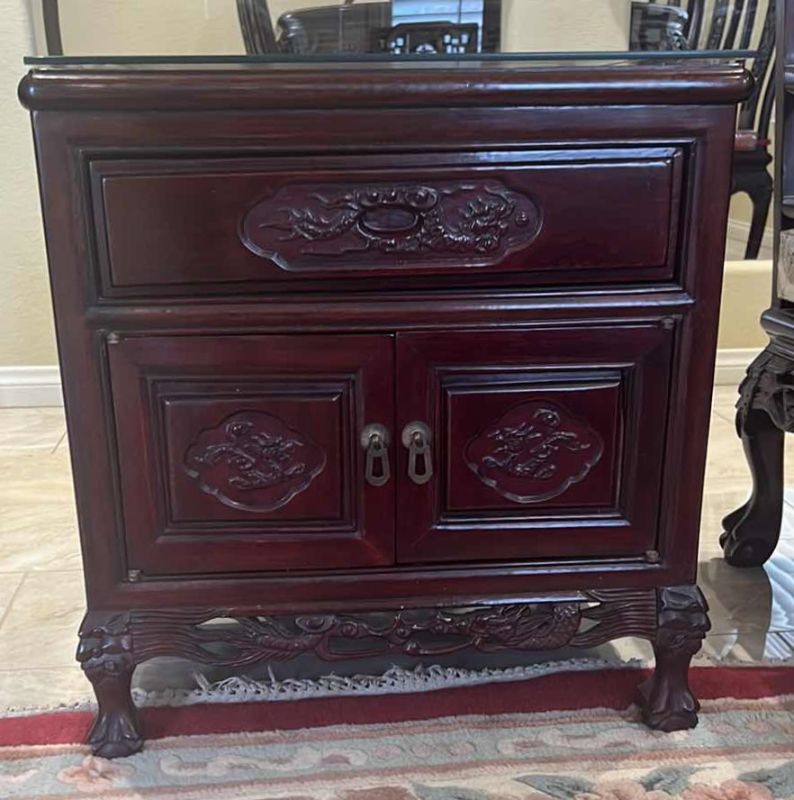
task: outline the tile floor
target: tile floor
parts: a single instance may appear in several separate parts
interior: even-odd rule
[[[44,707],[88,700],[91,691],[74,660],[76,633],[84,607],[79,551],[63,414],[59,408],[0,409],[0,644],[0,709],[31,706]],[[720,386],[715,393],[704,508],[702,520],[701,583],[711,604],[713,629],[704,650],[707,655],[742,662],[794,657],[794,488],[788,496],[781,545],[765,569],[738,571],[723,563],[717,542],[721,517],[746,499],[749,482],[745,462],[733,426],[734,388]],[[650,655],[642,642],[612,648],[608,655]],[[144,682],[156,686],[166,673],[153,667],[145,671]],[[179,682],[190,684],[191,676],[184,670]],[[794,456],[794,437],[788,437],[789,454]],[[175,676],[171,665],[168,682]]]

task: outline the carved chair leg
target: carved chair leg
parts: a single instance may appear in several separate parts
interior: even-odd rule
[[[77,658],[93,686],[98,706],[98,711],[88,739],[94,754],[109,759],[131,755],[141,749],[143,741],[138,722],[136,709],[130,694],[131,679],[136,665],[133,651],[129,615],[125,613],[106,614],[99,612],[89,612],[81,627]]]
[[[699,705],[689,686],[688,673],[691,660],[701,647],[702,641],[710,627],[705,598],[695,585],[659,589],[657,593],[658,621],[656,635],[653,644],[656,661],[654,673],[640,688],[640,703],[645,723],[651,728],[666,732],[692,728],[697,726]]]
[[[745,259],[752,260],[757,259],[762,245],[765,228],[773,195],[773,182],[765,169],[761,180],[748,192],[752,205],[752,212],[751,225],[746,248]]]
[[[751,498],[745,505],[728,515],[723,521],[723,533],[720,539],[728,564],[739,567],[760,567],[774,552],[779,539],[783,507],[783,478],[784,434],[765,411],[752,409],[748,412],[744,421],[739,424],[744,449],[752,475],[753,487]]]

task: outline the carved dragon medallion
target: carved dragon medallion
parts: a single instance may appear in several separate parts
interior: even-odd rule
[[[204,492],[214,496],[223,504],[238,509],[255,512],[272,511],[287,504],[290,500],[309,486],[314,478],[322,472],[326,463],[325,453],[301,433],[287,426],[285,422],[277,417],[263,412],[239,412],[222,421],[217,427],[202,431],[189,448],[184,458],[184,468],[187,474],[196,481]]]
[[[498,263],[509,253],[530,243],[540,232],[542,221],[541,212],[533,199],[509,189],[499,180],[484,180],[479,182],[378,183],[361,186],[338,184],[284,186],[271,198],[262,201],[251,209],[243,220],[241,238],[246,247],[259,256],[270,258],[284,270],[309,270],[343,268],[387,268],[425,261],[427,265],[482,266]]]
[[[600,436],[584,422],[557,404],[547,400],[535,400],[517,405],[472,439],[467,446],[465,455],[468,464],[481,481],[507,499],[524,504],[541,502],[560,495],[572,485],[583,480],[602,457],[604,446]]]

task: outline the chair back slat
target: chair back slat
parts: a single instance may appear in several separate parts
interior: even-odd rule
[[[237,0],[237,11],[246,53],[250,55],[278,53],[279,49],[267,0]]]
[[[687,31],[687,39],[689,43],[690,49],[697,49],[700,39],[704,15],[704,0],[688,0],[687,9],[689,20]]]
[[[722,49],[733,49],[735,46],[736,39],[745,4],[745,0],[735,0],[733,7],[730,13],[730,18],[722,44]]]
[[[758,7],[758,0],[751,0],[748,6],[744,22],[742,36],[738,45],[739,49],[749,49],[751,45],[754,30]]]
[[[705,49],[714,50],[720,49],[728,11],[729,0],[715,0],[712,15],[710,27],[706,42]]]
[[[768,140],[770,127],[775,104],[776,88],[776,82],[774,78],[774,71],[772,71],[767,88],[763,95],[763,99],[758,117],[757,131],[761,140]]]
[[[749,97],[741,107],[739,117],[739,129],[756,130],[764,139],[768,134],[774,95],[774,80],[770,78],[770,68],[774,60],[775,46],[776,0],[769,0],[764,22],[756,49],[757,53],[750,68],[754,81],[754,87]],[[764,109],[768,109],[768,113],[764,116]]]

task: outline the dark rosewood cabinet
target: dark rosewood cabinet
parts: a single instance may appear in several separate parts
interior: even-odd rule
[[[705,604],[694,582],[736,104],[750,88],[738,66],[693,63],[560,69],[494,65],[339,67],[325,71],[305,66],[214,69],[36,69],[23,80],[20,97],[32,111],[87,585],[88,609],[77,655],[96,691],[100,711],[90,738],[96,752],[111,757],[135,752],[143,741],[128,688],[137,663],[166,655],[240,667],[310,652],[327,659],[397,653],[430,657],[466,648],[532,650],[593,646],[627,635],[651,640],[658,666],[639,694],[647,723],[664,731],[693,726],[698,718],[686,671],[708,628]]]

